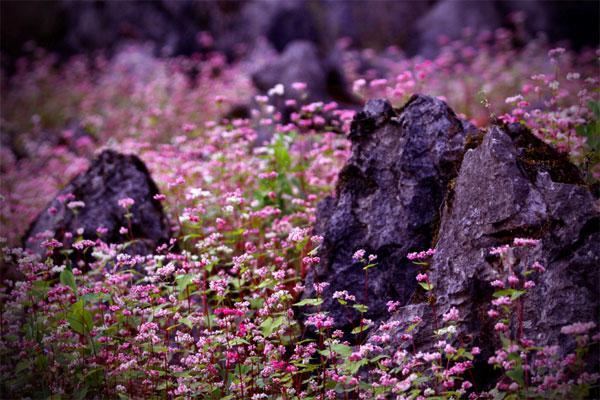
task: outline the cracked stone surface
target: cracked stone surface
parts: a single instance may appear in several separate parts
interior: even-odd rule
[[[525,337],[535,340],[538,345],[559,344],[565,352],[574,346],[560,330],[562,326],[576,322],[598,321],[600,306],[598,285],[600,281],[600,214],[597,201],[581,180],[577,169],[566,157],[540,141],[518,124],[502,128],[495,126],[490,129],[480,146],[466,152],[454,188],[445,205],[435,254],[428,273],[435,290],[438,322],[444,312],[454,306],[460,311],[459,331],[483,350],[480,362],[482,366],[496,344],[493,323],[487,314],[494,290],[489,282],[500,276],[503,267],[498,256],[490,254],[490,248],[512,243],[515,237],[539,238],[539,244],[532,248],[516,248],[514,252],[514,271],[520,271],[538,261],[546,268],[546,272],[532,276],[537,285],[524,298],[523,324]],[[434,319],[431,307],[425,303],[414,303],[401,308],[389,321],[401,322],[398,327],[388,331],[381,329],[376,334],[389,333],[394,344],[401,345],[400,335],[416,315],[426,321],[413,332],[417,351],[430,348]],[[515,329],[517,316],[513,316],[511,329]]]
[[[340,173],[335,197],[328,197],[318,207],[315,233],[324,236],[324,241],[320,252],[321,264],[309,273],[304,298],[314,297],[312,282],[330,282],[324,294],[322,309],[329,311],[340,328],[356,326],[359,316],[357,312],[341,305],[330,297],[334,292],[346,290],[369,308],[366,317],[375,320],[387,316],[386,301],[393,300],[407,302],[416,288],[415,277],[418,269],[406,259],[406,253],[430,247],[439,220],[441,208],[449,181],[455,177],[462,157],[465,139],[477,131],[474,127],[460,120],[443,101],[423,95],[414,95],[401,110],[395,110],[385,100],[371,100],[354,118],[351,129],[352,155]],[[366,283],[362,264],[352,261],[353,252],[364,248],[368,254],[377,254],[377,266],[369,270]]]

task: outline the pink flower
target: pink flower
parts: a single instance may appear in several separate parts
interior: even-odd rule
[[[387,79],[374,79],[376,80],[371,81],[369,85],[372,88],[377,88],[384,87],[387,83],[388,82]]]
[[[532,270],[533,269],[538,272],[540,272],[540,273],[545,271],[545,269],[540,263],[536,261],[532,266]]]
[[[230,315],[239,316],[243,316],[244,312],[243,311],[238,309],[227,308],[223,307],[225,308],[218,308],[213,311],[215,315],[230,316]]]
[[[499,322],[495,324],[494,329],[501,332],[505,331],[509,328],[504,324],[505,323]]]
[[[294,90],[301,91],[305,90],[307,88],[307,84],[303,82],[293,82],[291,85]]]
[[[359,79],[355,81],[354,80],[352,89],[354,93],[359,93],[363,90],[366,85],[366,83],[365,79]]]
[[[359,249],[354,253],[352,257],[354,261],[359,261],[363,260],[363,259],[365,255],[365,250],[363,249]]]
[[[302,241],[305,237],[307,233],[308,229],[298,228],[300,227],[294,227],[290,232],[288,236],[288,241],[298,242]]]
[[[510,249],[510,246],[506,245],[502,246],[496,247],[490,249],[490,254],[495,255],[503,255],[507,254]]]
[[[420,282],[424,282],[428,280],[428,275],[425,273],[419,273],[416,278],[417,281]]]
[[[63,246],[63,244],[55,239],[48,239],[50,240],[46,240],[41,243],[40,247],[44,247],[48,249],[49,250],[56,248],[64,247]]]
[[[535,288],[535,282],[534,282],[530,280],[528,281],[526,281],[524,285],[524,288],[529,289],[533,288],[534,286]]]
[[[549,49],[548,55],[549,57],[554,58],[559,56],[565,53],[565,48],[559,47],[558,47],[550,50]]]
[[[389,301],[386,303],[388,312],[392,312],[395,311],[400,304],[400,302],[398,301]]]
[[[320,329],[325,328],[329,328],[333,326],[334,322],[333,318],[326,315],[327,314],[321,313],[316,313],[318,314],[311,315],[307,320],[306,325],[311,325],[320,330]]]
[[[182,127],[182,130],[187,133],[194,131],[198,127],[194,124],[190,123],[184,123]]]
[[[452,346],[450,344],[446,344],[446,346],[444,348],[444,352],[447,354],[454,354],[456,353],[456,349]]]
[[[321,283],[314,283],[313,286],[314,289],[317,294],[318,295],[322,295],[325,289],[326,288],[331,285],[327,282],[323,282]]]
[[[123,198],[119,200],[118,201],[119,206],[125,209],[129,209],[135,202],[135,200],[131,198],[127,197],[128,198]]]
[[[435,249],[430,249],[423,251],[419,252],[407,253],[407,258],[412,261],[419,260],[423,260],[428,258],[434,255],[435,253]]]
[[[512,303],[509,297],[507,296],[502,296],[492,301],[492,304],[495,306],[508,306],[512,304]]]
[[[520,247],[525,247],[527,246],[532,247],[537,245],[537,244],[541,241],[537,239],[525,238],[515,238],[513,242],[514,245]]]
[[[449,380],[445,380],[443,383],[443,387],[446,389],[450,389],[454,387],[454,380],[450,379]]]
[[[569,335],[580,335],[586,333],[590,330],[594,329],[596,326],[595,322],[590,321],[586,323],[581,322],[577,322],[570,325],[565,326],[561,328],[561,333]]]
[[[453,307],[447,312],[448,313],[443,314],[443,321],[446,322],[453,321],[457,321],[459,318],[459,312],[457,308]]]

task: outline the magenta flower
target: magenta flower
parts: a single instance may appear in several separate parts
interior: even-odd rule
[[[119,206],[125,209],[129,209],[135,202],[135,200],[131,198],[127,197],[128,198],[123,198],[118,200],[118,202]]]

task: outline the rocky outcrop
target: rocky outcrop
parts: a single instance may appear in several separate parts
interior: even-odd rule
[[[488,358],[497,336],[493,331],[493,321],[487,316],[494,289],[489,282],[506,275],[498,256],[491,253],[490,248],[512,244],[515,238],[531,238],[540,240],[535,247],[514,247],[513,269],[518,273],[538,261],[547,271],[531,277],[537,284],[525,297],[522,321],[524,337],[534,340],[537,345],[560,344],[564,351],[573,346],[560,331],[561,326],[578,322],[597,321],[600,310],[600,298],[598,287],[600,280],[600,214],[597,201],[581,180],[578,169],[568,161],[567,157],[542,142],[519,124],[503,127],[493,126],[477,148],[466,152],[452,191],[445,204],[436,251],[428,273],[435,290],[437,320],[453,306],[460,312],[459,328],[465,345],[465,338],[471,338],[471,344],[482,348],[482,361]],[[399,329],[390,334],[398,346],[402,345],[400,335],[416,315],[426,322],[412,332],[417,351],[432,346],[433,312],[429,304],[416,302],[400,309],[391,319],[400,322]],[[513,328],[518,324],[514,315]]]
[[[25,247],[36,254],[44,255],[45,251],[41,244],[47,237],[70,243],[79,236],[89,240],[100,238],[107,243],[123,243],[135,238],[136,244],[130,250],[140,254],[152,252],[156,246],[169,240],[169,228],[160,202],[154,198],[159,192],[144,163],[136,155],[124,155],[111,150],[105,150],[93,161],[91,166],[86,172],[79,175],[69,183],[34,221],[24,239]],[[126,216],[126,211],[118,202],[125,198],[133,199],[134,203],[129,210],[131,215],[129,221]],[[119,232],[123,226],[130,231],[126,235]],[[104,233],[97,233],[98,228],[105,229]]]
[[[351,126],[352,156],[340,173],[335,197],[328,197],[319,206],[315,231],[325,238],[320,252],[321,264],[308,274],[305,297],[314,297],[312,282],[330,282],[324,294],[324,303],[321,308],[330,312],[339,327],[347,327],[357,323],[358,313],[350,307],[341,306],[331,295],[336,291],[346,290],[356,296],[357,302],[368,305],[367,318],[378,319],[386,314],[386,301],[395,300],[406,303],[415,290],[416,267],[405,258],[408,252],[430,247],[439,222],[440,212],[449,181],[455,177],[462,157],[465,140],[476,132],[475,128],[457,118],[455,114],[442,100],[415,94],[401,110],[395,110],[384,100],[369,101],[362,112],[355,116]],[[367,282],[362,263],[353,261],[353,253],[360,249],[377,256],[377,266],[368,270]]]

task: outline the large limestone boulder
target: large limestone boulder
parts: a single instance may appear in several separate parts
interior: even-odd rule
[[[323,308],[334,317],[337,327],[348,327],[357,323],[358,313],[350,308],[341,306],[332,296],[333,292],[346,290],[357,298],[357,302],[368,305],[367,318],[378,319],[386,315],[386,302],[394,300],[406,303],[416,289],[415,277],[417,269],[406,258],[407,253],[429,247],[439,224],[441,208],[450,180],[455,177],[462,157],[465,141],[476,129],[458,118],[443,101],[423,95],[414,95],[401,110],[394,110],[385,100],[370,100],[362,111],[355,116],[351,129],[352,155],[340,173],[335,197],[328,197],[319,206],[315,231],[325,238],[320,252],[321,262],[308,276],[305,297],[315,296],[312,286],[313,282],[327,282],[331,285],[325,290]],[[360,262],[353,261],[353,253],[360,249],[377,256],[377,266],[368,270],[368,279]]]
[[[433,344],[433,327],[451,307],[456,307],[460,315],[458,327],[462,345],[480,346],[482,353],[476,365],[477,381],[487,381],[492,372],[486,360],[499,345],[498,336],[494,331],[495,320],[488,316],[494,289],[489,282],[507,276],[506,263],[490,249],[513,244],[516,237],[540,240],[534,247],[513,247],[509,263],[517,276],[538,261],[547,271],[528,276],[537,283],[523,298],[523,314],[512,316],[510,329],[514,331],[522,320],[522,337],[534,340],[536,345],[559,345],[564,352],[572,350],[574,342],[561,332],[561,327],[578,322],[597,321],[600,310],[600,293],[597,286],[600,281],[600,214],[597,201],[581,180],[578,169],[561,154],[532,135],[526,128],[516,125],[491,127],[478,148],[466,152],[452,191],[446,200],[436,248],[428,273],[434,288],[436,319],[429,303],[416,301],[398,310],[389,320],[399,322],[395,329],[373,332],[378,335],[385,333],[392,337],[392,347],[407,345],[400,337],[416,316],[425,320],[412,333],[416,350],[428,350]]]

